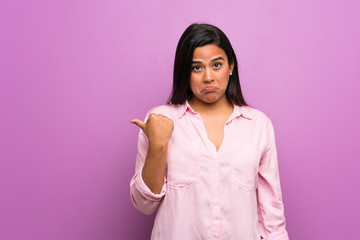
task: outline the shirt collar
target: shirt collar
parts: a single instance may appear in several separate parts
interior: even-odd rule
[[[197,112],[194,111],[189,104],[187,100],[186,100],[185,104],[180,105],[178,108],[178,118],[180,118],[188,111],[192,113],[192,114],[196,114]]]
[[[242,116],[250,120],[252,120],[252,114],[248,111],[247,106],[242,106],[234,105],[234,109],[227,122],[228,123],[232,121],[234,119],[238,117]],[[180,105],[177,110],[178,112],[178,118],[180,118],[187,112],[189,112],[193,114],[197,114],[198,113],[194,111],[189,104],[187,100],[186,100],[185,104]]]
[[[241,116],[247,119],[252,120],[253,118],[252,114],[249,111],[247,106],[242,106],[234,105],[234,109],[232,114],[230,116],[227,122],[227,124],[231,122],[234,119]]]

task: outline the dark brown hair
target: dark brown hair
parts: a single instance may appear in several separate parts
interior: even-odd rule
[[[193,53],[196,47],[201,47],[210,44],[214,44],[224,50],[227,56],[229,64],[230,65],[234,62],[234,66],[226,91],[226,98],[232,103],[239,106],[248,105],[245,101],[242,94],[239,80],[237,60],[233,49],[227,36],[218,28],[209,24],[191,24],[183,33],[178,43],[176,51],[174,66],[172,91],[167,104],[179,105],[192,98],[193,94],[190,88],[190,79],[193,55]]]

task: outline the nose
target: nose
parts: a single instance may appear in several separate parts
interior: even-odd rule
[[[214,80],[214,76],[212,70],[209,68],[207,68],[204,73],[204,77],[203,78],[204,82],[210,82]]]

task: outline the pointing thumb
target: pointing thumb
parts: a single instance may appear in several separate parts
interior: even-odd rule
[[[138,126],[143,130],[144,130],[146,123],[145,123],[142,121],[138,119],[134,119],[130,121],[132,123],[137,125]]]

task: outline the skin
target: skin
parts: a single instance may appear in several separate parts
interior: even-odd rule
[[[232,72],[234,65],[229,63],[225,52],[214,44],[210,44],[194,49],[192,69],[190,80],[190,87],[193,93],[193,98],[189,100],[189,103],[194,110],[199,113],[203,121],[209,140],[213,143],[217,150],[219,150],[224,134],[224,125],[231,114],[233,110],[233,106],[227,99],[225,93],[228,84],[230,73]],[[153,193],[160,193],[164,182],[167,150],[168,143],[174,128],[174,124],[172,120],[160,114],[150,114],[146,123],[138,119],[131,120],[131,122],[139,126],[144,132],[148,138],[149,142],[149,146],[142,173],[142,177],[145,183]]]
[[[149,145],[145,162],[142,172],[142,177],[145,183],[153,193],[157,194],[161,192],[162,187],[164,183],[164,179],[166,163],[166,159],[168,142],[172,134],[174,128],[174,124],[172,120],[160,114],[150,114],[150,115],[146,123],[138,119],[131,120],[131,122],[139,126],[143,130],[149,141]]]
[[[224,134],[224,125],[231,114],[233,110],[233,105],[227,100],[225,92],[229,81],[229,77],[233,70],[234,64],[229,64],[226,53],[220,48],[213,44],[211,44],[196,48],[193,54],[193,62],[190,83],[190,87],[193,93],[193,98],[188,102],[194,110],[200,114],[205,126],[208,138],[215,146],[217,151],[219,150]]]

